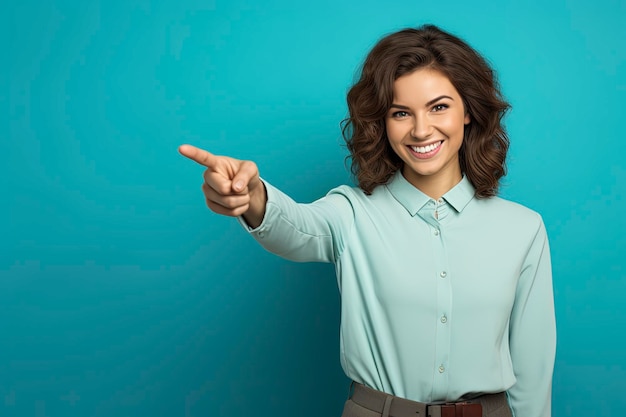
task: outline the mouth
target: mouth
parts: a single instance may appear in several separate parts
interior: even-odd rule
[[[410,150],[411,154],[420,159],[425,159],[430,158],[437,154],[440,149],[443,142],[442,140],[435,142],[428,145],[422,146],[417,146],[409,145],[406,147]]]

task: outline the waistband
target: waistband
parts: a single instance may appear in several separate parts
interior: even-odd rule
[[[454,403],[432,404],[418,402],[398,397],[370,388],[358,383],[353,382],[354,389],[350,399],[356,404],[380,414],[384,417],[483,417],[483,412],[487,414],[504,406],[509,406],[505,393],[487,394],[468,400]]]

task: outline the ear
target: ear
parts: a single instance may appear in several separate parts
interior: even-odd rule
[[[464,120],[464,124],[467,125],[471,122],[471,120],[469,112],[466,112],[465,115]]]

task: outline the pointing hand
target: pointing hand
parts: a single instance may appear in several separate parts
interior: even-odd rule
[[[224,156],[217,156],[205,150],[189,145],[180,145],[179,152],[184,156],[207,168],[203,175],[204,181],[202,188],[206,201],[207,206],[216,213],[223,215],[235,217],[243,215],[247,223],[252,227],[257,227],[261,223],[265,211],[266,197],[265,188],[259,177],[258,169],[255,163],[251,161],[244,161]]]

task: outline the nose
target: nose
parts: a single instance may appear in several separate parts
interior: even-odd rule
[[[428,115],[419,113],[414,116],[413,121],[413,126],[411,130],[411,134],[414,138],[422,140],[423,139],[428,139],[432,135],[433,131],[433,127],[429,119]]]

